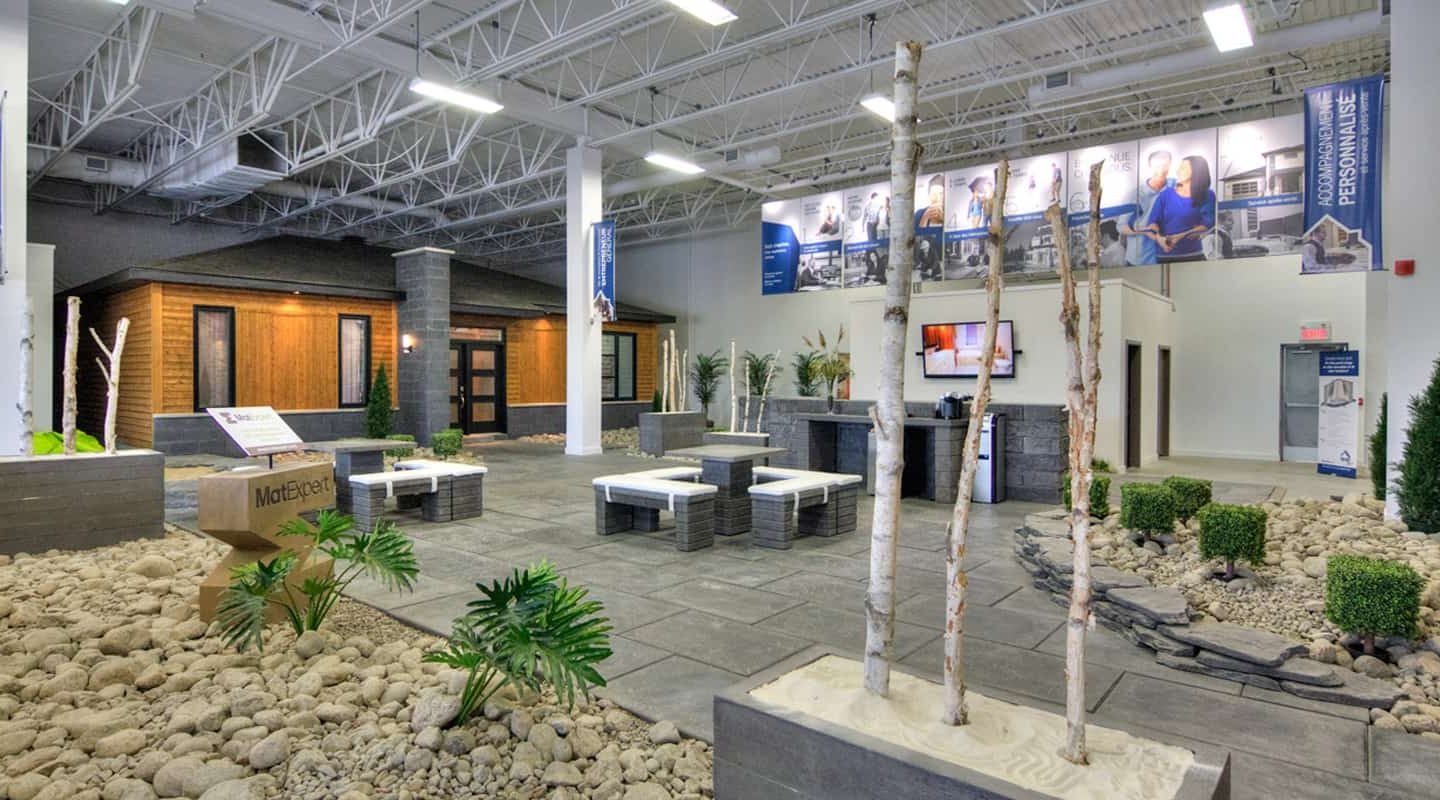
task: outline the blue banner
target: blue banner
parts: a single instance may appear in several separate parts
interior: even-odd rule
[[[618,318],[615,291],[615,260],[616,256],[615,225],[613,219],[594,223],[592,227],[593,253],[593,284],[595,293],[593,303],[595,314],[601,321],[612,322]]]
[[[1305,92],[1305,196],[1304,215],[1305,239],[1302,249],[1302,274],[1384,269],[1381,254],[1381,129],[1383,76],[1377,76],[1311,88]]]
[[[793,228],[786,224],[764,221],[762,225],[762,295],[779,294],[795,291],[800,252],[800,244]]]
[[[1352,478],[1357,477],[1357,458],[1360,446],[1359,429],[1360,352],[1354,350],[1319,352],[1319,384],[1318,443],[1317,473]]]

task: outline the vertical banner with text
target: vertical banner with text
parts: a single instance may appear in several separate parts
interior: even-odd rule
[[[1360,353],[1355,350],[1319,352],[1318,468],[1318,473],[1350,478],[1357,477],[1357,456],[1359,445],[1359,404],[1356,396],[1359,389]]]
[[[618,317],[615,293],[615,224],[613,219],[594,223],[592,228],[593,248],[593,283],[595,294],[593,300],[594,315],[603,322],[614,322]]]
[[[1383,76],[1376,76],[1306,89],[1304,105],[1305,137],[1304,226],[1301,273],[1306,274],[1384,269],[1381,257],[1381,129]]]

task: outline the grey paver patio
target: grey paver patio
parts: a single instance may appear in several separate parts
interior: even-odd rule
[[[773,631],[694,611],[688,611],[680,615],[629,631],[627,636],[641,642],[665,649],[741,675],[753,674],[807,647],[811,642]]]
[[[846,652],[863,652],[865,637],[865,621],[864,614],[808,603],[777,614],[759,623],[759,627],[770,629],[802,639],[830,645]],[[895,624],[894,651],[896,658],[902,658],[938,636],[937,631],[900,621]]]
[[[754,623],[800,604],[801,600],[795,598],[740,586],[708,578],[698,578],[682,585],[674,586],[651,593],[650,597],[679,604],[721,617],[746,623]]]
[[[673,721],[687,735],[713,740],[712,708],[714,695],[737,682],[741,676],[697,661],[679,656],[672,656],[621,676],[610,683],[605,693],[632,712],[651,720],[667,719]]]

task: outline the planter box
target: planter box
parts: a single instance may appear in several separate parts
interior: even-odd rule
[[[707,445],[716,444],[768,447],[770,438],[769,433],[719,432],[705,432],[703,436],[703,443]]]
[[[704,426],[703,413],[696,411],[682,412],[648,412],[639,414],[640,449],[645,454],[659,456],[670,450],[702,445]]]
[[[716,800],[871,800],[875,798],[925,798],[929,800],[956,800],[1012,798],[1039,800],[1050,796],[800,712],[755,699],[749,692],[832,653],[816,646],[717,694],[714,703],[714,780]],[[1217,748],[1194,750],[1195,759],[1174,797],[1178,800],[1229,800],[1229,754]],[[978,692],[988,698],[1027,705],[1004,692],[989,690]],[[1146,732],[1145,738],[1163,742],[1165,736]]]
[[[5,508],[5,522],[0,527],[0,554],[39,553],[52,549],[84,550],[141,538],[163,536],[164,510],[164,454],[150,450],[127,450],[113,454],[78,454],[71,456],[0,457],[0,508]]]

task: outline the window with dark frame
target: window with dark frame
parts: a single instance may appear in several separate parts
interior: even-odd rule
[[[632,333],[615,333],[608,332],[602,333],[601,356],[602,401],[632,401],[636,399],[636,372],[635,368],[636,344],[636,335]]]
[[[194,410],[200,412],[212,407],[230,407],[235,405],[235,312],[233,307],[198,306],[194,307],[193,366],[194,388]]]
[[[361,407],[367,403],[371,376],[371,317],[362,315],[339,315],[338,347],[339,361],[338,373],[339,389],[339,408]]]

